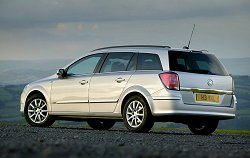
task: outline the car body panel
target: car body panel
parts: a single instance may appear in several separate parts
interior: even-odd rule
[[[182,115],[183,116],[207,116],[214,117],[220,119],[231,119],[235,117],[236,108],[234,99],[233,101],[232,99],[231,107],[230,108],[226,107],[206,106],[189,105],[183,104],[182,100],[174,100],[176,101],[170,100],[158,100],[158,99],[153,101],[154,105],[156,105],[153,112],[151,113],[155,116],[174,116],[174,115],[178,116]]]
[[[116,107],[114,113],[116,113],[120,114],[121,117],[122,115],[121,116],[122,112],[122,107],[126,101],[127,100],[124,100],[126,96],[131,95],[129,94],[136,93],[142,95],[146,100],[151,110],[152,108],[153,102],[152,102],[153,100],[150,94],[147,89],[146,89],[143,87],[139,85],[134,85],[129,87],[128,84],[125,89],[121,95],[119,99]]]
[[[233,98],[232,83],[233,81],[231,76],[222,76],[214,75],[200,74],[181,72],[176,72],[179,76],[180,82],[180,87],[183,101],[185,104],[202,105],[209,105],[229,107]],[[219,102],[213,102],[215,103],[209,102],[200,102],[195,100],[195,97],[197,93],[206,94],[212,94],[219,95]],[[212,81],[212,85],[209,85],[208,81]]]
[[[31,83],[25,87],[21,96],[20,111],[24,113],[25,104],[27,100],[27,98],[32,92],[37,91],[43,94],[47,102],[50,115],[85,118],[122,118],[122,108],[126,101],[127,96],[134,94],[139,94],[144,97],[154,117],[163,116],[172,116],[174,117],[179,115],[190,116],[204,116],[215,117],[219,119],[229,119],[235,117],[237,100],[234,94],[233,81],[230,76],[208,75],[194,74],[196,73],[176,72],[180,80],[180,91],[176,90],[170,90],[165,87],[160,78],[159,74],[170,71],[168,52],[170,50],[179,51],[183,51],[192,53],[192,50],[180,49],[174,49],[167,47],[136,47],[120,48],[115,48],[99,49],[86,54],[89,55],[98,53],[121,52],[146,53],[158,54],[162,65],[162,70],[151,70],[115,72],[109,73],[102,73],[96,72],[87,76],[78,77],[69,79],[64,79],[60,78],[56,75]],[[218,93],[220,96],[220,103],[214,103],[196,102],[194,94],[199,92],[211,94]],[[115,80],[119,78],[126,79],[119,84]],[[210,78],[213,82],[212,86],[206,85]],[[80,82],[87,79],[88,83],[81,85]],[[63,69],[65,69],[79,59],[77,59]]]
[[[89,90],[89,92],[90,112],[113,112],[120,96],[124,89],[131,76],[134,72],[110,72],[108,73],[97,73],[91,78],[91,82]]]
[[[51,82],[57,79],[57,77],[56,75],[52,75],[52,76],[47,77],[43,79],[33,82],[25,86],[23,91],[21,95],[20,102],[21,106],[20,107],[20,111],[22,115],[23,115],[26,102],[28,98],[28,96],[34,92],[39,92],[43,95],[47,102],[49,112],[51,112],[52,107],[50,103],[50,96],[51,86]]]
[[[89,112],[89,104],[88,95],[89,83],[92,76],[93,75],[85,75],[87,76],[72,77],[64,78],[60,78],[52,82],[51,93],[51,97],[52,111],[57,112]]]

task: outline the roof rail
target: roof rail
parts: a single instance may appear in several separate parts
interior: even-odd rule
[[[210,52],[207,50],[199,50],[202,52]]]
[[[123,48],[136,47],[149,48],[149,47],[160,48],[172,48],[169,46],[165,46],[151,45],[126,45],[122,46],[117,46],[105,47],[96,49],[91,52],[104,49],[117,48]]]

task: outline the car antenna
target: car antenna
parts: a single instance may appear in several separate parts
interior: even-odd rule
[[[195,23],[193,26],[193,27],[190,38],[188,44],[188,46],[184,46],[183,49],[189,49],[189,48],[192,38],[195,27]]]

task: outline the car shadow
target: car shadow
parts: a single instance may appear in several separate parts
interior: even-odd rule
[[[149,134],[160,135],[164,135],[162,134],[171,135],[192,135],[194,134],[187,132],[189,131],[173,131],[175,130],[168,131],[170,130],[162,131],[153,131],[137,133],[135,132],[131,132],[126,129],[118,129],[102,130],[96,130],[89,127],[84,127],[76,126],[78,127],[64,126],[50,126],[52,127],[48,127],[46,128],[61,129],[77,130],[82,131],[91,131],[106,132],[110,132],[108,131],[113,132],[125,133],[142,134],[146,134],[151,135]]]

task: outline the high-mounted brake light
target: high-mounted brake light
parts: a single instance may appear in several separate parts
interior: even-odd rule
[[[161,80],[167,89],[168,88],[170,90],[179,90],[179,79],[178,74],[177,74],[173,72],[165,72],[167,73],[163,73],[159,75],[161,79]]]

